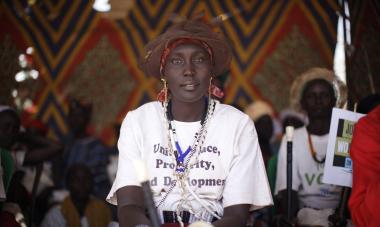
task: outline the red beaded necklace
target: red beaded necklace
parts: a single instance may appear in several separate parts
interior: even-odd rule
[[[320,164],[323,164],[325,161],[325,156],[322,160],[318,160],[316,156],[316,153],[313,146],[310,133],[308,131],[308,136],[309,150],[311,154],[314,161]]]

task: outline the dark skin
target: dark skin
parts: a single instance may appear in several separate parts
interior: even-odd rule
[[[91,118],[91,109],[82,107],[78,105],[79,106],[71,107],[70,108],[68,116],[68,124],[70,128],[70,130],[74,136],[74,137],[80,139],[80,138],[84,138],[88,135],[87,134],[86,130]]]
[[[56,156],[63,151],[63,146],[59,143],[38,135],[32,133],[28,133],[28,132],[21,136],[23,141],[30,145],[28,151],[25,156],[24,163],[22,164],[27,165],[35,165],[40,163],[43,161],[51,159]]]
[[[10,111],[5,111],[0,113],[0,147],[6,149],[10,151],[20,149],[26,149],[16,144],[28,145],[26,150],[29,151],[25,154],[24,165],[34,165],[51,158],[55,156],[62,151],[62,145],[54,141],[48,139],[35,133],[27,132],[20,133],[20,121],[17,115]]]
[[[301,102],[302,109],[306,111],[309,118],[309,125],[307,126],[307,130],[310,134],[317,135],[324,135],[329,133],[331,116],[333,107],[335,106],[336,100],[333,88],[327,81],[320,79],[316,79],[309,82],[305,85],[304,91],[302,95]],[[287,210],[286,206],[287,202],[287,197],[286,190],[284,190],[279,192],[277,198],[279,201],[279,207],[280,213],[285,214]],[[292,191],[292,204],[298,204],[298,195],[296,191]],[[298,210],[298,207],[294,207],[296,208],[292,211],[292,217],[294,218]]]
[[[204,113],[206,104],[204,100],[204,95],[207,94],[211,76],[212,65],[208,53],[200,46],[193,44],[182,44],[173,49],[168,57],[164,72],[164,78],[167,81],[171,96],[173,118],[178,121],[189,122],[200,121]],[[119,189],[116,193],[118,204],[118,213],[120,226],[127,227],[132,227],[138,224],[151,224],[145,214],[145,209],[143,193],[141,187],[133,186],[127,186]],[[225,207],[223,217],[212,224],[217,227],[244,226],[248,216],[249,204],[240,204],[232,206]]]
[[[172,98],[171,97],[172,105],[172,111],[174,119],[187,122],[198,121],[200,120],[205,110],[205,103],[203,97],[207,92],[210,80],[211,64],[208,55],[203,48],[196,45],[180,45],[172,51],[168,58],[165,70],[165,78],[167,81]]]
[[[324,80],[313,80],[308,83],[305,88],[301,101],[302,108],[306,111],[309,118],[309,124],[307,127],[308,132],[315,135],[323,135],[329,132],[332,110],[335,105],[336,100],[333,88],[329,83]]]

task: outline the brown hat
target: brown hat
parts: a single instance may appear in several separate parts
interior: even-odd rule
[[[147,76],[160,77],[160,62],[163,51],[172,42],[178,39],[185,38],[198,40],[206,43],[211,48],[214,61],[212,70],[214,75],[219,76],[230,68],[231,55],[231,51],[227,42],[221,33],[214,32],[211,26],[198,19],[188,20],[182,21],[173,25],[155,39],[149,42],[146,46],[143,54],[139,61],[139,66]]]

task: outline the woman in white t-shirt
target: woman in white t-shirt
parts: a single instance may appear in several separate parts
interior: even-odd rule
[[[219,33],[215,33],[210,26],[199,19],[183,21],[174,25],[156,39],[147,44],[144,56],[140,62],[140,68],[149,76],[160,77],[164,85],[157,101],[148,103],[128,113],[123,122],[118,143],[119,155],[118,172],[107,200],[118,206],[120,226],[147,226],[151,224],[145,213],[144,196],[133,165],[134,160],[141,160],[146,164],[156,209],[163,226],[182,226],[202,220],[216,226],[245,226],[249,209],[255,209],[273,204],[254,125],[247,115],[228,105],[222,104],[211,98],[210,88],[213,77],[220,75],[229,68],[231,52],[226,41]]]

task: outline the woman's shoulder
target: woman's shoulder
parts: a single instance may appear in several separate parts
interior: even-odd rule
[[[156,101],[152,101],[141,105],[135,109],[130,111],[136,112],[140,112],[139,113],[152,110],[156,109],[161,108],[162,105],[161,102]]]
[[[238,116],[242,116],[246,114],[240,110],[232,105],[228,104],[221,103],[218,101],[216,101],[216,110],[221,113],[226,114],[233,114]]]
[[[249,119],[249,116],[237,108],[233,106],[228,104],[224,104],[219,102],[217,102],[215,113],[220,117],[222,117],[232,119],[238,119],[245,120]]]

